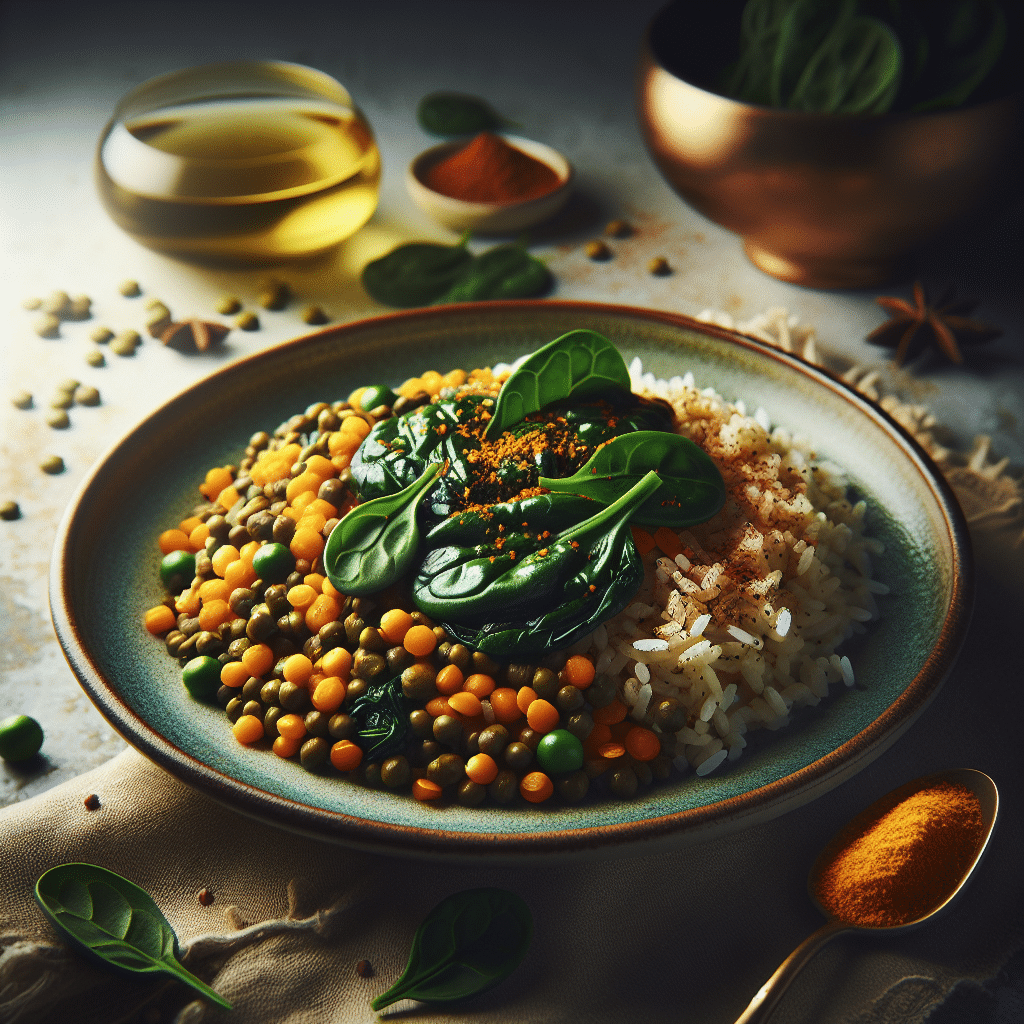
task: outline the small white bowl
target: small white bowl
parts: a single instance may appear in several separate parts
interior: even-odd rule
[[[456,231],[470,231],[476,234],[511,234],[549,219],[564,206],[571,192],[574,176],[572,166],[559,152],[542,143],[517,136],[501,135],[507,143],[549,166],[558,175],[559,183],[554,190],[537,198],[508,203],[473,202],[456,199],[434,191],[424,184],[424,178],[429,168],[466,145],[466,140],[448,142],[430,148],[418,155],[409,166],[406,177],[408,193],[419,207],[436,221]]]

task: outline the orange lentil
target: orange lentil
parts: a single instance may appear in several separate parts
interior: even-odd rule
[[[329,623],[338,619],[342,607],[336,599],[328,595],[318,595],[306,612],[305,621],[307,627],[311,633],[317,633],[321,628]]]
[[[152,635],[159,635],[167,632],[175,627],[177,619],[174,611],[166,605],[158,605],[147,610],[144,619],[145,627]]]
[[[198,614],[201,606],[201,601],[198,592],[198,588],[194,588],[182,592],[175,601],[175,608],[179,613],[183,613],[189,616],[194,616]]]
[[[311,489],[302,491],[290,502],[290,507],[293,514],[297,514],[297,518],[301,519],[305,513],[307,508],[316,499],[316,487]]]
[[[314,454],[306,460],[306,470],[327,479],[335,475],[329,459],[319,454]]]
[[[457,665],[449,664],[438,671],[435,680],[435,685],[439,693],[446,696],[453,695],[462,689],[464,680],[463,673]]]
[[[223,578],[228,565],[239,559],[239,552],[237,548],[232,545],[226,544],[218,548],[211,557],[211,564],[214,571],[219,577]]]
[[[339,676],[329,676],[320,680],[316,685],[311,697],[314,708],[325,713],[332,713],[338,709],[344,701],[346,694],[345,682]]]
[[[428,701],[425,705],[425,710],[433,717],[438,717],[442,715],[452,715],[454,709],[450,708],[447,697],[439,696]]]
[[[240,557],[229,564],[224,573],[224,582],[229,586],[230,590],[249,587],[257,578],[257,574],[253,568],[251,558],[247,560],[240,553]]]
[[[198,489],[210,502],[225,488],[233,484],[234,478],[232,473],[227,467],[214,467],[207,472],[203,483]]]
[[[332,457],[332,466],[337,466],[333,459],[340,455],[351,456],[359,446],[361,440],[357,439],[354,433],[343,433],[339,431],[329,435],[328,448]]]
[[[479,673],[474,673],[467,678],[463,684],[463,689],[482,699],[490,695],[494,691],[496,684],[494,679],[490,675]]]
[[[190,516],[180,522],[178,528],[179,529],[188,536],[195,528],[203,522],[198,516]]]
[[[243,715],[234,723],[232,731],[235,737],[240,743],[247,745],[257,742],[264,737],[264,726],[260,719],[253,715]]]
[[[325,540],[319,531],[305,527],[297,528],[289,546],[292,554],[297,558],[305,559],[311,562],[316,560],[322,553],[325,547]]]
[[[625,705],[616,698],[603,708],[597,708],[592,711],[592,716],[595,723],[610,725],[620,722],[626,717],[627,709]]]
[[[239,688],[244,685],[252,675],[241,661],[232,661],[224,664],[221,669],[220,678],[222,684],[232,688]]]
[[[659,738],[652,730],[639,726],[633,726],[625,736],[624,745],[629,754],[637,761],[650,761],[660,753],[661,746]]]
[[[301,740],[295,739],[290,739],[279,735],[274,741],[272,747],[273,752],[278,756],[287,759],[297,754],[301,745]]]
[[[527,720],[529,727],[537,732],[546,733],[557,727],[560,717],[558,709],[547,700],[539,698],[531,703],[526,713]]]
[[[275,664],[275,657],[272,650],[268,645],[260,643],[248,647],[242,654],[242,663],[252,676],[262,677],[268,674]]]
[[[318,596],[312,588],[304,584],[300,584],[291,588],[287,591],[286,598],[293,608],[303,612],[310,606],[311,606]]]
[[[406,634],[413,624],[412,615],[408,612],[399,608],[388,609],[381,617],[380,624],[380,631],[384,638],[394,646],[402,643]]]
[[[425,657],[433,652],[437,644],[437,639],[433,631],[429,626],[421,625],[412,625],[403,639],[403,647],[415,657]]]
[[[313,495],[304,501],[302,507],[315,498],[317,492],[325,479],[322,475],[311,472],[307,470],[292,478],[287,485],[285,495],[286,499],[293,507],[297,507],[295,503],[297,498],[304,493],[308,492]]]
[[[540,803],[550,798],[555,788],[550,778],[544,772],[536,771],[524,776],[520,783],[520,792],[525,799],[532,803]]]
[[[341,740],[333,745],[330,752],[330,759],[333,766],[340,771],[346,772],[351,771],[358,767],[362,760],[363,754],[361,748],[350,740]]]
[[[371,428],[367,422],[362,417],[353,415],[343,419],[340,428],[341,433],[354,435],[359,438],[360,442],[369,434]]]
[[[595,667],[591,659],[583,655],[572,655],[567,661],[561,673],[563,681],[579,689],[585,689],[591,685],[595,676]]]
[[[303,581],[305,585],[312,587],[318,594],[323,592],[322,588],[326,577],[317,573],[310,573],[305,576]]]
[[[316,497],[305,506],[304,513],[311,515],[321,515],[325,520],[337,516],[337,507],[329,502],[318,497]]]
[[[613,741],[610,741],[597,747],[597,753],[602,757],[608,759],[613,759],[623,756],[626,752],[626,748],[621,744]]]
[[[448,701],[449,707],[468,718],[472,718],[481,714],[481,704],[480,699],[471,692],[463,691],[459,691],[448,697]]]
[[[478,753],[469,758],[466,764],[465,771],[468,778],[481,785],[489,785],[497,776],[499,769],[493,757],[484,753]]]
[[[303,738],[306,734],[306,729],[303,717],[297,714],[286,714],[278,718],[276,724],[277,730],[280,735],[288,739],[299,740]]]
[[[426,778],[415,779],[412,785],[412,794],[416,799],[424,802],[439,799],[442,794],[442,789],[440,785]]]
[[[340,593],[327,577],[322,577],[322,593],[342,600],[344,599],[344,595]]]
[[[517,704],[517,693],[513,688],[501,687],[494,690],[490,695],[490,703],[495,715],[496,721],[501,724],[508,724],[517,720],[522,714]]]
[[[243,545],[239,550],[239,554],[240,560],[252,565],[254,555],[261,545],[261,542],[253,540]]]
[[[200,522],[193,530],[189,536],[189,541],[194,551],[199,551],[205,546],[205,542],[209,537],[209,529],[205,522]]]
[[[214,632],[222,623],[229,621],[234,614],[226,600],[213,600],[203,604],[199,612],[199,623],[202,630]]]
[[[232,589],[224,580],[218,578],[207,580],[200,584],[198,591],[200,599],[204,602],[216,600],[228,600]]]
[[[606,725],[596,723],[584,743],[584,750],[586,755],[592,758],[599,755],[597,753],[599,747],[611,740],[612,736],[610,727]]]
[[[297,653],[288,657],[284,663],[282,673],[285,680],[300,685],[305,683],[312,673],[312,663],[309,658],[302,654]]]
[[[438,371],[432,370],[428,370],[422,375],[420,379],[423,389],[432,395],[436,395],[443,385],[444,378]]]
[[[343,647],[330,649],[320,660],[321,669],[325,674],[340,677],[343,681],[349,678],[352,662],[352,654]]]
[[[524,686],[518,690],[516,701],[519,710],[525,715],[531,703],[538,699],[538,695],[532,687]]]
[[[158,538],[158,545],[161,551],[164,555],[180,550],[192,552],[192,548],[190,543],[188,534],[180,529],[170,529],[162,532]]]
[[[221,490],[215,499],[215,503],[221,505],[225,510],[229,510],[239,501],[241,497],[234,486],[228,486]]]

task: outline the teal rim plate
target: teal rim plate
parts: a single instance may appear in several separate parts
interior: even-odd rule
[[[933,697],[952,665],[969,623],[973,579],[967,529],[955,499],[940,474],[913,439],[875,405],[826,373],[765,344],[682,316],[601,304],[542,301],[482,303],[405,312],[330,328],[255,354],[210,375],[158,409],[100,459],[69,508],[58,533],[49,587],[54,626],[69,662],[92,702],[130,743],[183,782],[243,813],[306,834],[388,853],[465,858],[605,854],[702,840],[764,821],[817,798],[849,778],[898,740]],[[659,378],[692,372],[698,385],[767,411],[772,421],[811,441],[818,455],[841,465],[868,506],[868,530],[886,545],[886,555],[875,562],[875,575],[892,590],[879,600],[882,618],[847,646],[858,683],[794,715],[791,726],[777,733],[757,732],[740,759],[703,778],[692,773],[641,790],[635,799],[504,807],[430,807],[407,795],[371,790],[343,777],[314,774],[265,750],[238,745],[222,709],[193,702],[181,684],[179,666],[141,624],[144,611],[161,600],[156,535],[190,513],[208,467],[237,462],[252,433],[273,427],[316,401],[336,401],[364,383],[396,385],[429,369],[474,368],[511,360],[570,330],[584,327],[600,332]]]

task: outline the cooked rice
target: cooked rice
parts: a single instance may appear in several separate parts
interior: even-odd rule
[[[680,551],[664,551],[672,545],[660,530],[660,544],[645,553],[646,582],[630,606],[571,649],[592,656],[599,675],[613,677],[632,718],[660,732],[664,751],[679,770],[693,769],[702,776],[741,756],[748,732],[786,727],[795,708],[819,703],[835,685],[853,686],[854,676],[850,658],[836,654],[838,646],[879,614],[874,596],[888,592],[885,585],[871,579],[871,557],[884,551],[880,541],[864,535],[865,503],[848,501],[846,480],[840,467],[817,459],[808,444],[772,423],[763,408],[749,415],[742,402],[730,404],[710,388],[698,390],[691,375],[658,381],[635,360],[630,369],[635,392],[667,399],[676,411],[682,433],[701,445],[718,464],[728,489],[725,507],[710,521],[675,533]],[[675,697],[688,711],[687,723],[673,735],[664,735],[654,720],[654,709],[667,697]]]

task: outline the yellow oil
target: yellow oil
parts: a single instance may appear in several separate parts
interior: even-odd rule
[[[97,157],[97,181],[102,202],[117,224],[145,246],[177,256],[223,263],[264,264],[306,256],[328,249],[353,234],[370,218],[377,206],[380,175],[380,155],[368,124],[358,111],[319,99],[257,96],[202,101],[151,111],[135,118],[111,122],[101,140]]]

